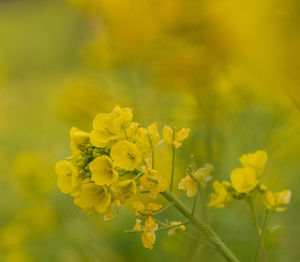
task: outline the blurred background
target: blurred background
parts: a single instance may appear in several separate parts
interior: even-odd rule
[[[218,179],[229,179],[230,171],[239,165],[238,159],[241,154],[263,149],[268,152],[270,158],[262,181],[273,191],[291,189],[293,195],[287,212],[274,215],[271,224],[277,229],[266,236],[266,247],[269,261],[299,261],[300,208],[299,174],[300,166],[300,2],[296,0],[281,1],[277,0],[219,0],[215,1],[201,0],[67,0],[0,0],[0,141],[0,261],[10,262],[53,261],[73,262],[90,261],[200,261],[223,261],[218,253],[180,235],[168,237],[166,232],[158,233],[154,249],[150,251],[143,247],[139,236],[123,234],[124,229],[131,229],[135,221],[134,215],[125,206],[112,222],[103,222],[100,215],[88,216],[74,205],[70,196],[62,194],[56,187],[55,162],[71,154],[69,147],[69,129],[74,126],[89,132],[94,116],[99,112],[108,112],[117,104],[134,108],[134,119],[144,125],[157,121],[160,128],[165,124],[178,128],[191,127],[191,135],[178,152],[176,182],[181,179],[193,153],[199,166],[209,161],[215,166],[214,176]],[[250,261],[256,242],[249,209],[244,203],[235,202],[231,208],[207,210],[210,223],[242,261]],[[159,170],[167,179],[170,159],[166,148],[162,147]],[[178,220],[183,219],[171,209],[162,219]],[[188,206],[192,206],[182,193],[178,192]]]

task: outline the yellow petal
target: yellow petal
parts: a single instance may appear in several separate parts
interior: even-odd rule
[[[118,175],[116,171],[113,163],[109,157],[105,155],[96,158],[92,161],[90,162],[89,167],[90,170],[92,174],[91,179],[98,185],[112,184],[113,183],[118,180]]]

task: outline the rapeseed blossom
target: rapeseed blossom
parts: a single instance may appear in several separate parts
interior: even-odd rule
[[[212,178],[213,166],[207,163],[199,169],[194,162],[188,166],[186,176],[182,178],[178,185],[178,189],[186,191],[187,197],[195,197],[191,212],[178,201],[171,191],[174,176],[175,156],[176,149],[182,146],[183,141],[189,136],[190,132],[189,128],[182,128],[178,132],[168,126],[164,126],[162,131],[163,141],[161,137],[156,121],[145,128],[138,123],[133,121],[132,109],[115,106],[110,113],[98,113],[93,122],[93,130],[89,133],[75,127],[71,127],[70,136],[71,140],[70,145],[72,155],[64,160],[58,161],[55,168],[57,176],[57,185],[62,192],[69,194],[74,198],[74,204],[90,215],[94,212],[100,213],[105,221],[113,219],[115,214],[119,212],[119,206],[124,204],[131,199],[143,199],[143,202],[134,200],[131,204],[136,216],[143,218],[137,219],[133,229],[126,232],[141,234],[142,245],[147,249],[152,249],[156,240],[156,233],[161,230],[168,230],[168,235],[174,235],[177,230],[186,230],[186,223],[192,223],[207,233],[213,230],[202,222],[198,222],[194,212],[197,206],[197,191],[201,192],[203,202],[203,194]],[[231,182],[214,180],[213,185],[214,192],[210,194],[210,200],[207,206],[217,208],[229,207],[233,199],[246,200],[250,203],[256,195],[263,195],[267,210],[278,211],[286,210],[280,205],[289,204],[291,193],[288,189],[278,193],[272,193],[260,182],[268,157],[265,151],[261,150],[253,153],[243,155],[240,159],[242,166],[234,169],[230,175]],[[154,165],[154,151],[164,141],[172,150],[172,163],[170,185],[170,190],[167,190],[169,184]],[[155,217],[172,206],[181,212],[189,220],[183,223],[176,221],[161,221]],[[150,199],[155,199],[159,195],[163,195],[170,203],[164,206],[160,204],[151,202]],[[233,257],[223,250],[225,257]],[[206,204],[202,203],[203,210]],[[142,193],[146,198],[141,198]],[[209,239],[216,245],[213,239]]]

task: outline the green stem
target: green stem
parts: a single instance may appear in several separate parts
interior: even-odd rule
[[[250,205],[253,221],[253,225],[255,229],[258,240],[260,238],[261,230],[258,223],[256,210],[254,206],[253,199],[250,197],[248,201],[249,205]]]
[[[170,188],[170,192],[172,192],[173,184],[174,175],[175,163],[175,148],[176,147],[172,146],[172,160],[171,175]]]
[[[203,188],[200,187],[199,182],[198,185],[198,189],[200,193],[201,200],[202,212],[202,216],[204,221],[207,222],[206,204],[206,200],[205,193],[203,189]]]
[[[197,198],[199,193],[199,187],[198,189],[195,196],[194,197],[193,205],[191,214],[194,215],[196,207]]]
[[[158,211],[154,213],[153,212],[153,216],[163,213],[163,212],[172,206],[173,206],[176,204],[172,202],[170,203],[166,206]]]
[[[257,257],[259,253],[263,240],[263,238],[267,225],[268,222],[270,218],[271,212],[269,209],[266,209],[266,211],[263,224],[261,233],[259,239],[258,245],[254,256],[253,261],[254,262],[257,260]]]
[[[239,261],[231,251],[219,237],[213,230],[211,227],[191,214],[191,213],[170,191],[165,191],[161,193],[169,202],[174,202],[176,207],[178,211],[188,219],[196,228],[204,233],[213,244],[220,253],[230,262],[237,262]]]
[[[258,240],[260,239],[261,229],[258,222],[257,213],[253,202],[253,198],[251,196],[248,200],[249,205],[250,205],[253,221],[253,225],[255,229],[257,238]],[[262,248],[261,255],[262,261],[266,261],[266,255],[263,243],[262,242],[261,250]]]

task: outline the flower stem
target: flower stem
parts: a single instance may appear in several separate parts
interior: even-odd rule
[[[193,205],[191,214],[194,215],[196,207],[197,199],[199,192],[199,187],[198,189],[195,196],[194,197],[193,201]]]
[[[213,230],[211,227],[191,214],[190,210],[183,205],[172,193],[168,191],[165,191],[161,193],[169,202],[174,202],[175,204],[174,205],[180,213],[186,217],[196,228],[204,233],[213,244],[216,248],[224,257],[227,261],[232,262],[237,262],[239,261],[231,251],[219,237]]]
[[[250,205],[253,221],[253,225],[255,229],[257,237],[258,237],[258,239],[260,238],[261,230],[258,223],[256,210],[254,206],[253,199],[250,197],[248,201],[249,205]]]
[[[173,186],[174,173],[175,165],[175,148],[176,147],[172,146],[172,160],[171,175],[170,188],[170,192],[172,192]]]
[[[266,211],[263,224],[261,233],[259,239],[258,245],[254,256],[253,258],[253,262],[255,262],[257,259],[258,254],[260,250],[263,240],[263,238],[267,225],[267,224],[269,220],[271,215],[271,211],[268,209],[266,209]]]
[[[160,214],[172,206],[173,206],[176,204],[172,202],[170,203],[169,204],[158,211],[152,214],[154,215],[152,216]]]

